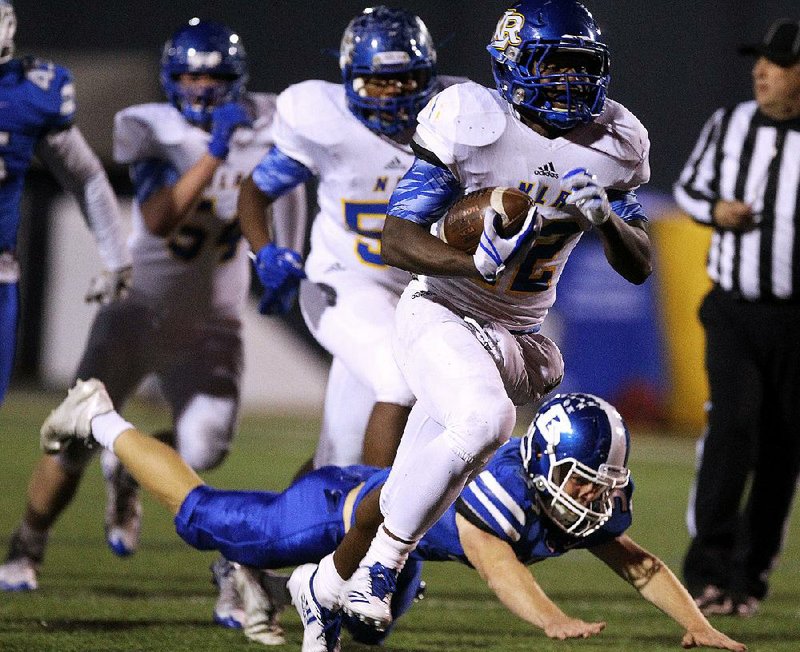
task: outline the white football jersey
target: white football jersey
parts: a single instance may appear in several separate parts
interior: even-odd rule
[[[421,277],[427,287],[467,314],[500,323],[513,331],[530,329],[540,324],[556,299],[556,285],[570,253],[590,224],[575,207],[564,203],[569,194],[561,190],[559,179],[574,168],[586,168],[607,189],[632,190],[649,179],[648,133],[634,115],[618,103],[608,100],[601,116],[592,123],[576,127],[564,136],[550,139],[540,135],[523,123],[515,114],[512,107],[495,91],[471,82],[450,86],[433,99],[420,114],[415,140],[447,165],[467,192],[491,186],[507,186],[521,189],[531,196],[544,219],[541,233],[527,252],[520,252],[506,269],[495,285],[463,278]]]
[[[333,261],[400,292],[410,279],[407,272],[385,265],[381,258],[381,235],[389,198],[398,182],[413,162],[414,156],[409,146],[399,144],[370,130],[355,118],[348,108],[343,85],[316,80],[310,80],[289,87],[278,97],[275,142],[282,152],[306,166],[319,178],[317,199],[319,207],[311,232],[311,251],[306,267],[310,276],[317,267],[325,268]],[[443,87],[455,80],[440,77],[439,82]]]
[[[216,171],[211,182],[204,191],[198,207],[168,237],[159,237],[146,229],[138,203],[134,201],[132,234],[129,242],[133,261],[133,282],[135,296],[165,317],[176,318],[238,319],[244,304],[249,283],[249,265],[237,218],[237,204],[240,185],[273,143],[274,95],[247,93],[244,100],[255,117],[252,126],[237,128],[231,138],[229,155]],[[167,103],[154,103],[130,107],[116,114],[114,132],[114,157],[117,162],[132,165],[149,163],[169,165],[179,175],[184,175],[207,151],[210,134],[187,121],[176,108]],[[294,210],[294,195],[291,193],[274,204],[274,211]]]

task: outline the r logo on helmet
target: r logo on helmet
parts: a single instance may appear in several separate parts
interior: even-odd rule
[[[505,50],[510,44],[516,46],[521,43],[520,32],[524,25],[525,17],[521,14],[509,8],[504,14],[499,21],[494,35],[492,39],[491,46],[501,51]]]

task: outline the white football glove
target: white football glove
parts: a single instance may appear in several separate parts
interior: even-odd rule
[[[497,213],[489,212],[484,217],[484,228],[477,248],[473,258],[475,267],[486,281],[491,283],[495,282],[504,269],[508,260],[535,237],[541,224],[536,207],[531,207],[521,228],[516,234],[505,238],[499,235],[496,229],[501,217]]]
[[[104,305],[118,299],[122,299],[127,297],[132,283],[132,268],[129,266],[116,271],[105,271],[93,278],[85,296],[86,303],[96,302]]]
[[[575,205],[580,211],[594,226],[598,226],[606,222],[610,217],[611,209],[605,189],[597,183],[597,178],[582,168],[577,168],[570,171],[563,177],[561,185],[562,189],[570,193],[565,203]]]

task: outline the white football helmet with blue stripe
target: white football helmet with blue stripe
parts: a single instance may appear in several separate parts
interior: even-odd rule
[[[592,394],[571,393],[558,395],[546,402],[537,412],[520,445],[523,463],[537,491],[537,500],[544,513],[561,529],[574,536],[585,537],[599,529],[611,517],[613,508],[613,490],[628,485],[630,474],[627,464],[630,441],[629,431],[618,411],[606,401]],[[588,500],[575,496],[575,486],[592,485]]]

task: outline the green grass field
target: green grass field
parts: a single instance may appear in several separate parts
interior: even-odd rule
[[[158,504],[146,499],[143,539],[140,551],[130,559],[118,560],[105,546],[101,524],[105,498],[98,464],[90,468],[77,498],[54,529],[37,593],[0,595],[0,650],[77,652],[132,650],[172,651],[257,650],[240,633],[220,628],[210,621],[215,595],[208,567],[215,555],[191,550],[174,534],[170,517]],[[456,564],[427,564],[428,596],[399,623],[384,650],[410,652],[596,650],[609,651],[680,650],[681,629],[584,551],[535,566],[536,575],[545,590],[567,612],[586,619],[605,620],[609,625],[598,638],[568,642],[550,641],[541,632],[515,618],[501,606],[475,572]],[[661,433],[635,433],[631,466],[636,485],[633,537],[677,570],[687,541],[684,519],[686,497],[692,475],[693,439]],[[245,418],[228,463],[205,479],[220,487],[281,489],[313,449],[318,423],[314,418]],[[0,544],[4,549],[22,511],[26,481],[38,453],[38,428],[47,413],[62,396],[12,392],[0,412]],[[721,617],[713,622],[724,631],[747,644],[752,651],[800,651],[800,526],[797,507],[783,557],[775,572],[772,592],[758,616],[748,621]],[[167,415],[151,406],[133,405],[126,415],[144,430],[166,427]],[[302,629],[293,610],[284,616],[289,643],[275,650],[298,650]],[[344,650],[368,650],[349,641],[345,634]]]

